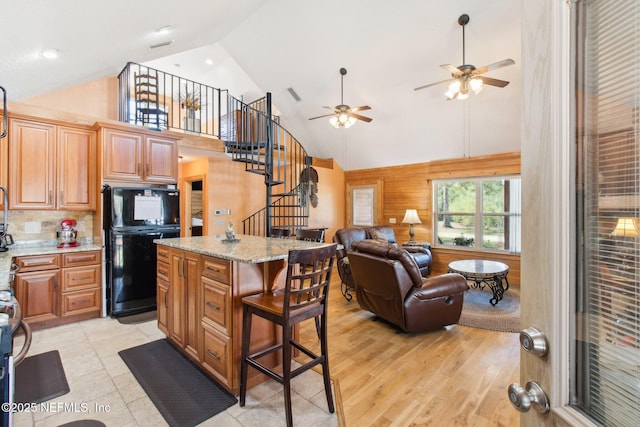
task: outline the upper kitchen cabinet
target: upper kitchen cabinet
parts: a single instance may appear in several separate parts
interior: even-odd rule
[[[171,184],[177,182],[178,166],[177,140],[170,138],[128,130],[103,127],[101,131],[103,164],[103,180],[132,181],[140,183],[164,183]]]
[[[68,210],[96,210],[95,184],[96,180],[96,132],[90,129],[62,126],[41,122],[10,118],[9,125],[9,209]]]

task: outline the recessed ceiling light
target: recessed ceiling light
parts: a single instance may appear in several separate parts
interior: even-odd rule
[[[165,26],[159,28],[154,31],[155,34],[160,35],[168,34],[171,30],[173,28],[169,25],[165,25]]]
[[[207,65],[213,65],[214,63],[215,62],[211,59],[206,59],[205,62]]]
[[[48,49],[41,52],[42,57],[49,59],[53,59],[57,58],[59,53],[57,49]]]

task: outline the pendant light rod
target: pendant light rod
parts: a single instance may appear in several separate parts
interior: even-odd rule
[[[347,73],[347,70],[344,68],[340,68],[341,80],[341,105],[344,105],[343,96],[343,83],[344,75],[348,74]]]
[[[464,14],[459,17],[458,22],[462,27],[462,33],[463,51],[462,49],[463,55],[463,62],[462,60],[463,65],[466,65],[465,44],[465,28],[466,24],[468,24],[470,20],[469,16],[466,14]]]

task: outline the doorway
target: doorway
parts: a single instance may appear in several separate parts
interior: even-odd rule
[[[185,177],[184,186],[184,216],[187,220],[184,234],[185,237],[198,236],[202,236],[207,234],[207,215],[204,177],[203,176]]]

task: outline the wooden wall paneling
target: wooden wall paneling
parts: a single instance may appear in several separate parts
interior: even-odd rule
[[[434,244],[432,227],[433,215],[433,206],[432,183],[434,179],[449,179],[520,174],[520,152],[514,152],[468,158],[452,159],[407,165],[349,171],[345,172],[345,186],[347,190],[346,219],[345,224],[349,224],[350,211],[349,190],[350,186],[366,184],[379,181],[383,190],[379,199],[382,211],[381,224],[393,226],[399,243],[409,239],[409,225],[401,223],[406,209],[417,209],[422,223],[414,226],[416,240],[425,240],[431,242],[434,259],[434,274],[446,273],[448,262],[459,259],[480,258],[501,261],[510,266],[509,281],[518,285],[520,281],[520,256],[506,253],[481,252],[438,246]],[[390,224],[390,218],[395,218],[396,224]]]

